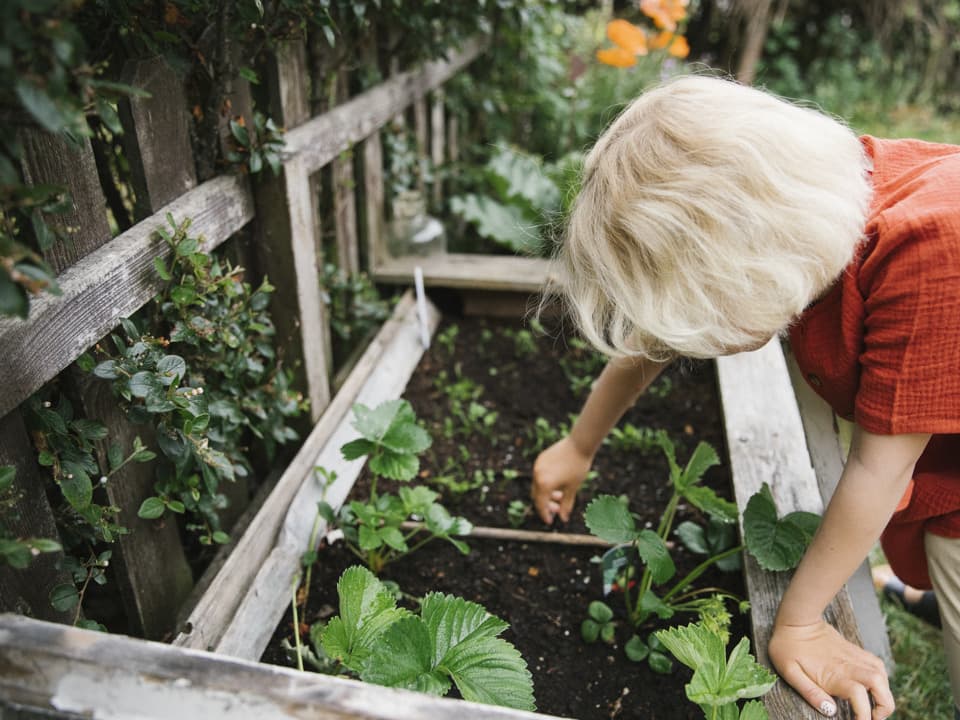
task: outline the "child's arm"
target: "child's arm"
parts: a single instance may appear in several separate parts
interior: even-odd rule
[[[585,479],[597,450],[609,432],[640,394],[658,375],[667,364],[644,359],[632,360],[616,360],[609,362],[597,380],[568,436],[543,451],[534,462],[531,496],[539,516],[547,523],[551,523],[557,514],[565,523],[569,518],[577,490]]]
[[[781,601],[769,647],[770,658],[782,677],[801,694],[808,703],[828,715],[834,715],[836,708],[831,696],[843,697],[851,703],[857,720],[881,720],[894,711],[894,704],[883,663],[870,653],[848,642],[823,620],[822,612],[868,553],[892,515],[912,476],[915,463],[925,448],[930,436],[926,434],[880,436],[856,427],[850,454],[837,488],[826,510],[820,527]],[[871,695],[875,704],[871,714]]]

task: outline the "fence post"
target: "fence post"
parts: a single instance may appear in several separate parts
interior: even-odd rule
[[[23,161],[24,179],[28,185],[50,184],[64,186],[71,197],[73,209],[65,213],[45,216],[49,225],[62,233],[64,237],[42,253],[58,275],[73,262],[112,239],[107,217],[105,196],[101,187],[90,139],[85,137],[78,139],[79,147],[62,136],[39,130],[27,130],[22,133],[24,153]]]
[[[124,129],[123,144],[130,167],[136,199],[135,213],[137,221],[147,217],[195,186],[197,182],[189,136],[190,126],[186,97],[182,83],[163,58],[127,62],[123,70],[123,82],[151,93],[149,97],[125,97],[119,103],[119,115]]]
[[[430,132],[430,158],[433,170],[432,199],[434,207],[439,209],[443,201],[443,181],[439,174],[444,163],[445,129],[445,95],[442,88],[438,88],[433,94],[431,105]]]
[[[106,489],[109,502],[119,508],[118,523],[131,531],[119,537],[115,554],[115,575],[128,619],[134,632],[151,639],[160,639],[173,631],[177,611],[193,586],[192,573],[181,544],[177,521],[170,517],[157,521],[141,519],[137,514],[142,501],[155,494],[153,465],[131,463],[115,474]],[[149,216],[196,185],[185,94],[180,81],[162,58],[129,62],[122,71],[124,82],[149,92],[151,97],[131,97],[120,100],[119,113],[124,130],[123,143],[136,196],[134,212],[137,222]],[[101,465],[106,465],[104,446],[115,442],[128,452],[137,433],[149,446],[156,447],[154,439],[131,425],[115,400],[107,384],[76,372],[73,377],[86,416],[102,422],[109,432],[99,452]]]
[[[338,267],[354,277],[359,272],[360,266],[357,230],[356,186],[354,174],[353,152],[352,148],[331,162],[331,175],[333,187],[333,201],[335,217],[335,230]],[[338,103],[347,100],[349,95],[346,72],[341,70],[338,74]]]
[[[310,177],[302,163],[293,158],[285,163],[279,177],[256,183],[255,196],[257,211],[256,224],[260,238],[257,244],[264,270],[275,287],[273,306],[285,308],[287,312],[274,314],[279,341],[288,348],[289,353],[284,360],[294,366],[300,386],[305,389],[310,400],[312,421],[316,423],[329,401],[329,325],[320,291],[320,266],[316,222],[316,197],[311,191]],[[277,97],[282,106],[273,108],[273,113],[289,129],[307,120],[308,100],[305,87],[299,80],[305,72],[305,52],[288,48],[271,63],[267,82],[288,90]],[[291,41],[302,45],[303,39]]]
[[[413,101],[416,151],[418,161],[421,165],[428,159],[428,120],[427,99],[425,95],[421,95]],[[426,183],[422,172],[417,174],[417,187],[421,194],[425,193]]]
[[[16,506],[16,519],[5,523],[14,536],[45,538],[60,540],[52,510],[45,493],[43,480],[34,459],[34,451],[19,410],[15,409],[0,419],[0,466],[14,466],[16,471],[13,489],[21,497]],[[73,584],[70,574],[62,569],[63,552],[41,554],[34,558],[27,569],[17,570],[4,563],[0,565],[0,612],[9,611],[45,620],[67,623],[73,623],[75,610],[57,611],[50,604],[49,593],[57,584]]]

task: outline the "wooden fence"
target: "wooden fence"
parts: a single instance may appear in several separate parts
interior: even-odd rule
[[[19,405],[149,300],[161,288],[153,260],[171,252],[156,231],[167,226],[168,214],[178,222],[190,218],[190,235],[203,236],[202,250],[211,251],[242,230],[252,235],[256,257],[250,257],[276,288],[271,305],[278,338],[286,338],[285,363],[298,369],[298,386],[310,400],[311,426],[335,428],[349,406],[349,391],[331,405],[331,333],[318,275],[322,264],[317,176],[329,167],[333,177],[337,265],[351,273],[359,272],[362,242],[368,258],[384,258],[385,200],[381,127],[413,105],[416,138],[435,163],[443,163],[450,145],[441,85],[481,53],[482,43],[475,40],[451,51],[448,58],[392,75],[388,80],[316,117],[310,117],[305,42],[290,41],[269,60],[265,81],[271,90],[270,116],[288,128],[284,160],[279,177],[253,181],[246,175],[228,174],[197,184],[190,147],[188,110],[181,83],[161,59],[137,62],[124,69],[125,80],[150,92],[150,98],[132,98],[121,103],[125,153],[131,169],[138,223],[112,238],[91,143],[76,151],[59,138],[39,132],[25,134],[25,175],[30,183],[68,183],[74,210],[53,220],[70,233],[46,255],[58,273],[61,296],[46,294],[34,299],[28,319],[0,318],[0,464],[16,467],[16,489],[22,496],[15,534],[57,538],[57,531]],[[122,469],[107,487],[109,503],[120,507],[119,523],[132,531],[115,544],[116,575],[133,632],[149,638],[171,637],[191,606],[226,608],[234,598],[199,600],[222,565],[219,560],[203,579],[194,583],[175,523],[144,520],[136,515],[142,501],[153,494],[152,469],[136,465]],[[37,558],[26,572],[0,568],[0,608],[51,620],[70,621],[73,615],[52,609],[47,594],[55,584],[70,581],[54,552]],[[107,425],[110,440],[129,446],[134,434],[104,383],[85,382],[78,374],[65,378],[82,400],[84,414]],[[354,183],[352,162],[342,156],[359,146],[363,179]],[[268,549],[277,530],[257,516],[256,527]],[[277,508],[291,499],[282,482],[269,507]],[[192,623],[200,637],[210,621]],[[317,447],[315,427],[305,445]],[[349,384],[357,395],[359,379]]]

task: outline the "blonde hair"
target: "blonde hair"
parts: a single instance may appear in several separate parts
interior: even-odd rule
[[[569,308],[585,338],[609,356],[645,356],[659,361],[674,356],[713,357],[767,340],[784,328],[835,281],[852,258],[862,237],[870,196],[869,161],[856,135],[845,125],[815,110],[803,108],[756,89],[714,77],[682,76],[651,90],[634,100],[602,135],[585,160],[582,187],[572,209],[557,259],[559,282]]]

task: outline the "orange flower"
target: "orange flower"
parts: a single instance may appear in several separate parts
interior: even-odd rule
[[[646,35],[643,29],[623,19],[616,19],[607,24],[607,36],[620,48],[635,55],[646,55],[648,51]]]
[[[686,10],[689,0],[640,0],[640,8],[642,12],[652,19],[657,28],[672,32],[676,30],[678,22],[686,18]]]
[[[668,46],[674,37],[674,33],[667,31],[662,31],[652,38],[649,42],[650,49],[655,50],[659,50]]]
[[[618,46],[619,47],[598,50],[596,54],[597,59],[602,63],[616,67],[622,68],[633,67],[636,63],[636,54],[628,51]]]
[[[690,49],[687,39],[681,35],[675,38],[668,49],[669,54],[673,56],[681,59],[685,58],[689,55]]]

